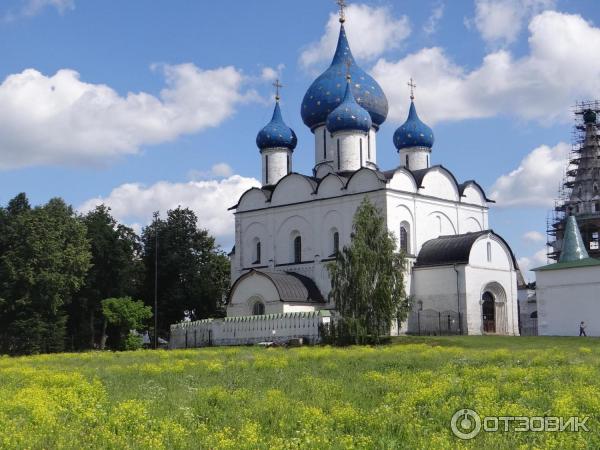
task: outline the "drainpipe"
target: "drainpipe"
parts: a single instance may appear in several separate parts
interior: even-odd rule
[[[453,265],[454,270],[456,273],[456,281],[457,303],[458,316],[459,324],[459,334],[461,335],[463,334],[462,325],[462,320],[460,306],[460,299],[459,278],[459,270],[457,269],[457,265],[455,262]]]

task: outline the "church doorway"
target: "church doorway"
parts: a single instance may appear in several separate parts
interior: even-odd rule
[[[496,328],[495,305],[494,296],[489,292],[487,291],[483,293],[482,300],[482,309],[483,331],[485,333],[496,333]]]
[[[491,282],[483,286],[480,303],[481,305],[482,329],[483,333],[506,335],[508,332],[507,299],[505,290],[501,284],[497,282]]]

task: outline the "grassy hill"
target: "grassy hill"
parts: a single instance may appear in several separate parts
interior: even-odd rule
[[[62,354],[17,358],[0,357],[0,449],[107,448],[161,449],[194,448],[315,448],[520,448],[600,448],[600,343],[599,339],[479,337],[416,338],[400,338],[383,347],[269,349],[246,347],[119,353]],[[450,418],[461,408],[471,408],[483,416],[591,416],[586,424],[591,432],[482,432],[472,440],[460,440],[451,433]]]

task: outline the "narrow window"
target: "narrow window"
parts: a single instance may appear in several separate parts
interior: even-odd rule
[[[265,184],[269,184],[269,168],[268,155],[265,155]]]
[[[333,234],[333,255],[337,255],[339,251],[339,234],[336,230]]]
[[[487,244],[487,261],[490,262],[492,261],[492,249],[491,244],[489,241]]]
[[[360,154],[359,152],[360,158],[360,167],[364,166],[363,165],[363,141],[361,137],[360,142]]]
[[[405,226],[401,226],[400,231],[400,248],[404,253],[408,253],[408,232]]]
[[[261,262],[261,243],[259,240],[256,244],[256,253],[255,264],[260,264]]]
[[[337,162],[338,170],[340,170],[340,141],[341,140],[337,139]]]
[[[368,135],[368,159],[370,162],[371,158],[371,145],[370,132]]]
[[[410,156],[406,155],[406,167],[408,170],[409,166],[409,157]]]
[[[430,165],[430,157],[431,156],[427,155],[427,167],[431,166]]]
[[[294,238],[294,263],[300,263],[301,261],[301,251],[302,247],[301,236],[298,236]]]
[[[291,162],[289,152],[287,155],[287,173],[289,174],[291,171]]]
[[[253,315],[257,316],[258,315],[264,315],[265,313],[265,306],[262,302],[258,301],[259,302],[254,303],[253,308]]]
[[[326,152],[327,142],[327,138],[326,134],[327,132],[326,128],[324,128],[323,133],[323,159],[325,160],[327,159]]]
[[[442,234],[442,220],[440,216],[436,216],[438,222],[438,226],[440,235]]]
[[[593,191],[594,195],[597,195],[599,190],[598,187],[597,183],[596,185],[595,183],[593,186]]]

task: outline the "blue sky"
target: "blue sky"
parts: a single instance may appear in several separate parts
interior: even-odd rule
[[[82,211],[101,201],[108,202],[119,219],[139,227],[150,221],[152,210],[165,210],[178,204],[192,207],[225,248],[232,244],[233,219],[224,209],[236,203],[237,196],[260,177],[260,158],[254,142],[257,131],[269,121],[272,111],[272,82],[275,73],[283,80],[283,118],[298,133],[299,144],[294,154],[294,170],[309,173],[313,164],[313,139],[299,115],[301,98],[315,76],[329,64],[337,31],[335,2],[327,0],[234,2],[195,2],[172,0],[3,0],[0,9],[0,204],[24,190],[35,204],[59,195]],[[411,75],[417,81],[416,103],[420,116],[433,126],[436,140],[431,161],[448,167],[461,180],[474,178],[499,202],[491,211],[491,227],[506,237],[525,268],[542,264],[546,214],[561,178],[571,130],[570,108],[576,100],[595,98],[600,90],[600,62],[592,61],[600,52],[600,8],[595,1],[559,0],[349,1],[347,28],[350,44],[361,66],[376,76],[389,98],[391,113],[378,135],[378,164],[386,170],[399,164],[391,136],[406,116],[409,92],[406,83]]]

